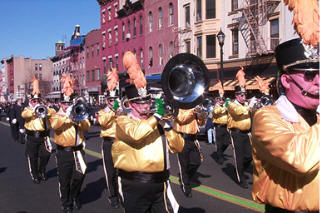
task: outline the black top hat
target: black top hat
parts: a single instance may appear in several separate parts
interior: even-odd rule
[[[140,102],[143,103],[149,100],[150,100],[151,97],[150,94],[148,94],[145,96],[141,96],[138,94],[138,90],[136,88],[134,84],[130,84],[125,87],[125,92],[128,99],[130,101]]]
[[[75,97],[74,93],[70,96],[64,95],[66,94],[62,93],[60,95],[60,99],[61,103],[73,103],[74,97]]]
[[[281,71],[298,70],[319,71],[319,49],[304,44],[302,39],[298,38],[297,39],[293,39],[285,42],[277,46],[275,50],[275,55],[278,67]]]
[[[40,93],[38,94],[31,94],[31,99],[40,99],[41,98],[41,94]]]
[[[104,92],[104,96],[108,99],[115,99],[119,97],[119,90],[117,89],[115,89],[111,91],[108,90]]]
[[[242,93],[246,93],[246,89],[244,87],[236,86],[235,89],[235,93],[237,94]]]

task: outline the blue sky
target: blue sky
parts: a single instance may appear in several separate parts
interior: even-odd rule
[[[68,45],[76,24],[80,24],[80,29],[81,35],[84,35],[92,30],[100,27],[99,5],[97,0],[1,0],[0,15],[0,60],[4,58],[9,58],[11,55],[18,56],[30,57],[34,59],[41,59],[54,56],[55,52],[55,43],[60,40],[65,41],[67,46]]]

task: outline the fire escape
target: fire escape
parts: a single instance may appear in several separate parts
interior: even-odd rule
[[[241,17],[238,19],[239,23],[239,29],[247,45],[248,49],[248,56],[265,55],[271,52],[268,48],[265,39],[267,37],[262,35],[262,27],[268,23],[268,16],[273,13],[281,1],[279,0],[243,0],[243,7],[236,10],[241,13]]]

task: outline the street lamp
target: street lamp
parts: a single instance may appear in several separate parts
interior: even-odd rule
[[[221,29],[220,29],[219,33],[217,35],[218,40],[220,48],[220,66],[219,75],[222,86],[223,88],[223,47],[225,38],[225,34],[223,33]]]

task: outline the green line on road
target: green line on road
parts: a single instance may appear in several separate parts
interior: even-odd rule
[[[193,188],[193,189],[203,193],[217,198],[240,206],[254,210],[258,212],[264,212],[265,208],[264,205],[262,205],[258,204],[253,201],[240,197],[221,191],[207,186],[201,185],[199,186]],[[86,153],[90,155],[101,159],[102,155],[99,153],[88,149],[84,149]],[[178,185],[180,184],[178,179],[179,178],[171,175],[170,180],[174,183]],[[0,124],[2,124],[6,126],[10,125],[6,122],[0,121]],[[53,137],[51,139],[54,141]]]

